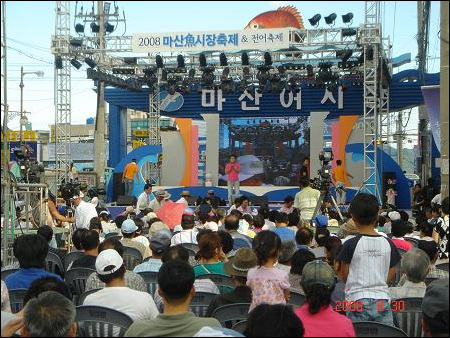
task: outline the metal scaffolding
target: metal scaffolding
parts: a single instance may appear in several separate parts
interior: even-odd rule
[[[56,194],[57,188],[62,182],[68,182],[68,173],[70,166],[71,114],[71,85],[70,50],[70,1],[57,1],[56,12],[56,17],[55,36],[52,37],[52,52],[55,56],[55,77],[54,81],[55,95],[55,126],[54,131],[55,155],[56,161],[55,166],[56,180],[55,182],[56,186],[51,187],[51,191]]]
[[[365,23],[359,27],[306,29],[293,29],[289,31],[290,43],[289,51],[270,51],[273,62],[298,65],[296,69],[285,71],[290,76],[294,76],[300,80],[310,77],[305,66],[311,65],[316,75],[323,63],[330,63],[333,72],[339,73],[342,79],[353,79],[364,83],[364,183],[362,190],[372,193],[381,201],[380,180],[378,173],[378,153],[377,144],[387,143],[390,134],[389,93],[389,86],[384,79],[391,72],[390,65],[389,45],[383,46],[380,18],[380,1],[367,1],[365,9]],[[153,53],[137,58],[133,64],[126,63],[126,57],[118,57],[118,53],[132,53],[132,36],[83,36],[81,45],[73,46],[69,43],[68,22],[69,11],[67,2],[57,2],[61,9],[57,14],[58,22],[57,35],[54,39],[54,46],[62,45],[66,48],[54,49],[55,55],[63,55],[64,68],[59,72],[66,72],[65,79],[70,78],[70,70],[66,71],[68,61],[70,57],[94,57],[101,55],[98,65],[99,69],[122,80],[142,80],[147,69],[154,68],[157,55]],[[248,51],[250,66],[243,67],[241,63],[241,53],[227,53],[229,77],[235,81],[242,81],[244,67],[248,72],[244,79],[254,83],[258,81],[258,67],[264,60],[264,50]],[[162,69],[158,67],[157,82],[149,96],[149,134],[148,144],[161,144],[159,127],[160,109],[159,87],[168,83],[161,80]],[[58,108],[56,123],[66,132],[66,140],[70,140],[70,129],[62,128],[64,121],[70,121],[70,95],[63,95],[69,86],[58,81],[57,102],[61,101],[60,96],[64,96],[66,106]],[[219,66],[220,52],[205,52],[209,65],[215,65],[214,82],[219,83],[224,67]],[[172,53],[160,53],[166,71],[177,68],[177,56]],[[186,68],[200,69],[199,54],[185,54]],[[338,51],[352,51],[348,66],[337,55]],[[125,67],[132,72],[119,74],[113,72],[115,67]],[[60,157],[58,168],[66,166],[69,160]],[[279,75],[277,67],[272,67],[268,72],[272,75]],[[169,77],[185,76],[168,72]],[[159,175],[152,175],[152,180],[159,180]],[[65,147],[65,154],[70,154],[69,150]]]

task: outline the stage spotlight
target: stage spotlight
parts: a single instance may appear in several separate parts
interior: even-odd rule
[[[60,56],[55,56],[55,68],[58,69],[63,69],[63,64],[62,57]]]
[[[307,76],[310,77],[314,77],[314,73],[313,66],[310,64],[309,63],[306,67],[307,72]]]
[[[75,47],[81,47],[83,43],[83,39],[81,38],[72,38],[68,41],[71,43],[69,44]]]
[[[71,62],[71,65],[77,69],[80,69],[82,65],[81,62],[80,62],[74,58],[75,59],[71,59],[70,64]]]
[[[219,59],[220,57],[220,66],[223,67],[227,66],[228,64],[227,58],[225,53],[221,53]]]
[[[161,81],[163,82],[167,82],[168,77],[168,73],[166,69],[163,69],[161,73]]]
[[[265,52],[264,55],[264,65],[267,66],[272,66],[272,58],[270,53],[269,52]]]
[[[92,33],[99,33],[100,29],[100,27],[97,23],[93,22],[90,25]]]
[[[170,95],[174,95],[176,93],[177,89],[177,80],[172,78],[168,80],[168,83],[166,88],[168,92]]]
[[[351,24],[353,19],[354,14],[350,12],[344,15],[342,15],[342,18],[343,22],[347,24]]]
[[[338,50],[340,51],[336,51],[336,58],[338,58],[342,59],[343,63],[346,63],[352,55],[353,54],[352,50]]]
[[[222,78],[228,79],[230,71],[229,67],[225,67],[222,74]]]
[[[357,34],[357,33],[356,29],[349,28],[345,28],[343,29],[342,30],[342,36],[345,37],[353,36]]]
[[[161,55],[156,55],[155,61],[157,68],[164,68],[164,66],[163,59]]]
[[[319,21],[320,23],[321,15],[319,14],[317,14],[312,17],[313,18],[308,19],[308,20],[313,27],[315,27],[319,26]]]
[[[203,68],[207,67],[207,62],[205,54],[201,53],[199,57],[199,63],[201,68]]]
[[[249,57],[247,52],[243,52],[242,55],[241,59],[242,65],[243,66],[249,66]]]
[[[85,29],[84,25],[83,25],[79,23],[78,22],[75,26],[75,32],[79,34],[84,33],[84,29]]]
[[[328,16],[324,17],[326,24],[330,25],[334,25],[335,21],[337,17],[336,13],[333,13]]]
[[[115,26],[111,24],[108,22],[106,22],[105,25],[105,30],[107,33],[111,33],[115,30]]]
[[[177,64],[178,68],[185,68],[185,60],[183,55],[179,54],[177,57]]]
[[[195,75],[196,72],[194,68],[191,68],[188,73],[189,80],[190,79],[194,79]]]
[[[91,58],[87,57],[85,58],[85,62],[90,68],[94,68],[97,67],[97,63]]]

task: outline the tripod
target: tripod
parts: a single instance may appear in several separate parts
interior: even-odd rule
[[[318,214],[322,205],[323,202],[328,196],[331,200],[333,205],[336,209],[342,221],[344,221],[344,217],[343,217],[340,209],[335,200],[334,196],[330,193],[329,189],[325,189],[327,190],[322,190],[311,220],[311,224],[315,218]],[[334,185],[331,181],[330,183]]]

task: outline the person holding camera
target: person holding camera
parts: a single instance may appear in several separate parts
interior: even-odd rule
[[[351,174],[348,173],[342,165],[342,161],[337,159],[336,164],[337,165],[332,171],[332,176],[336,189],[336,200],[338,205],[345,205],[346,201],[346,188],[345,190],[347,177],[354,178]]]
[[[225,168],[225,172],[228,176],[228,198],[230,206],[232,204],[234,200],[233,196],[239,195],[239,174],[241,170],[241,168],[240,164],[236,161],[236,156],[232,154],[229,158],[229,162],[226,166]]]

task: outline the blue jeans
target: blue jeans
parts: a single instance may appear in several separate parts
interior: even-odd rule
[[[133,188],[133,180],[129,180],[128,178],[124,178],[125,190],[124,192],[125,196],[131,196]]]
[[[352,320],[352,322],[369,321],[373,321],[392,326],[394,326],[393,317],[392,311],[388,300],[374,299],[360,299],[355,302],[359,304],[358,305],[362,303],[362,311],[349,311],[346,313],[348,318]]]
[[[228,198],[230,206],[234,203],[234,197],[238,195],[239,195],[239,181],[232,182],[228,181]],[[233,187],[234,189],[234,194],[233,191]]]

